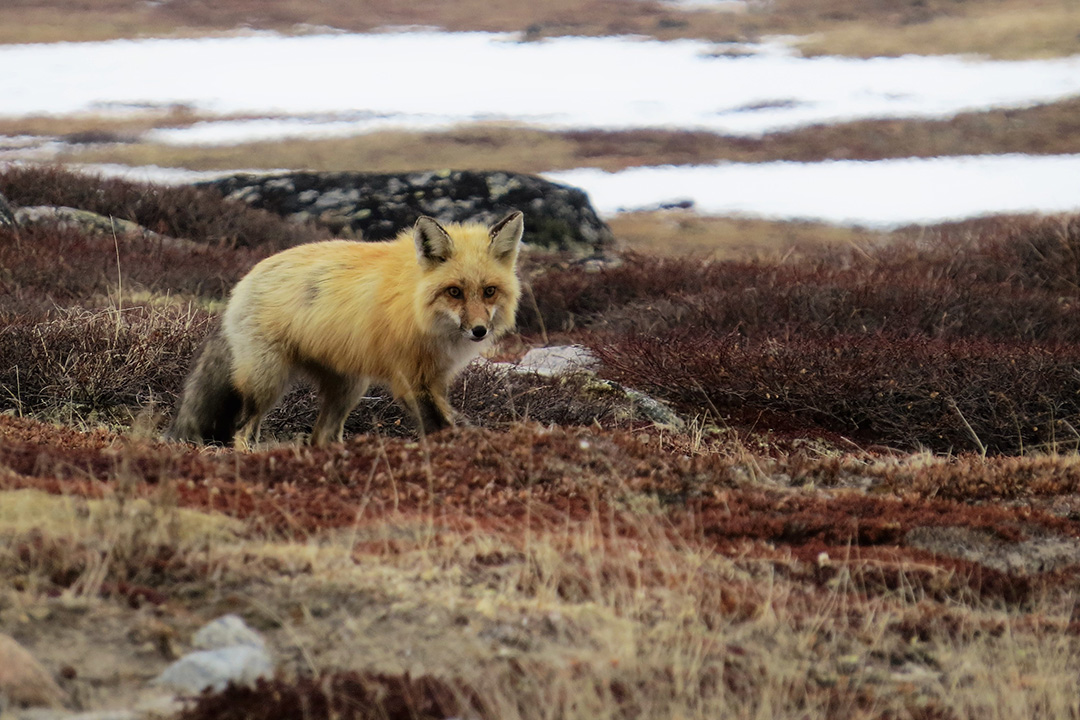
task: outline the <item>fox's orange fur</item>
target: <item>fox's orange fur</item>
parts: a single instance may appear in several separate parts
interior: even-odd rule
[[[452,424],[453,412],[447,399],[447,387],[455,375],[489,343],[512,327],[521,290],[515,268],[523,227],[522,214],[517,211],[490,228],[477,223],[440,225],[426,216],[390,242],[327,241],[294,247],[259,262],[233,289],[218,334],[208,339],[187,381],[171,437],[195,441],[232,439],[236,447],[245,449],[258,433],[259,423],[299,372],[313,379],[319,391],[321,406],[310,440],[317,445],[341,439],[345,420],[372,381],[388,385],[394,396],[417,415],[422,431],[430,432]]]

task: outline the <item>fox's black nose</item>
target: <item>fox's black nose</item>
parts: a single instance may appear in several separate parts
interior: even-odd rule
[[[472,333],[473,337],[478,339],[482,338],[486,335],[487,331],[486,327],[482,325],[477,325],[472,328]]]

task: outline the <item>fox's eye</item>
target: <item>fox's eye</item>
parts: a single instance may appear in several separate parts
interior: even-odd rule
[[[497,286],[488,286],[484,288],[484,297],[489,298],[493,297],[497,291]]]
[[[450,297],[455,298],[461,298],[463,293],[461,288],[456,286],[450,286],[446,291]]]

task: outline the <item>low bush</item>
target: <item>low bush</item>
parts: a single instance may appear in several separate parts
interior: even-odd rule
[[[266,211],[254,209],[241,202],[225,200],[217,191],[189,186],[167,186],[98,177],[54,167],[11,166],[0,172],[0,192],[17,206],[49,205],[73,207],[134,222],[152,231],[169,236],[228,246],[280,249],[304,242],[328,237],[325,232],[310,226],[298,226]]]
[[[549,256],[526,258],[523,271],[531,286],[518,315],[522,333],[590,344],[600,353],[606,376],[665,398],[690,415],[712,414],[733,425],[805,433],[840,433],[870,444],[993,452],[1075,447],[1080,432],[1080,215],[1041,218],[1003,217],[899,231],[872,248],[823,249],[792,262],[706,262],[697,258],[630,255],[603,269]],[[153,309],[135,301],[174,294],[200,304],[221,299],[253,263],[296,236],[275,235],[258,248],[230,247],[254,241],[247,233],[267,220],[189,188],[160,188],[89,178],[55,169],[21,169],[0,172],[0,187],[15,203],[57,202],[120,215],[174,236],[185,233],[207,242],[109,237],[47,225],[0,231],[0,408],[31,413],[124,416],[153,396],[172,404],[211,318],[204,310]],[[620,425],[631,421],[625,401],[593,392],[580,383],[511,376],[478,365],[463,375],[453,392],[453,402],[472,423],[490,427],[525,418],[546,423]],[[308,433],[318,408],[311,390],[302,387],[289,394],[263,426],[271,438]],[[349,420],[349,432],[411,433],[411,419],[386,397],[365,401]]]
[[[324,674],[316,677],[302,676],[291,682],[278,678],[271,680],[259,679],[253,688],[231,684],[223,690],[203,694],[180,716],[186,720],[249,720],[310,717],[338,718],[342,720],[433,720],[456,716],[487,718],[492,716],[483,707],[476,693],[461,683],[449,682],[431,676],[389,675],[349,671]]]
[[[1080,345],[1056,346],[1004,344],[981,340],[914,337],[836,335],[749,340],[736,334],[705,336],[674,332],[661,335],[633,335],[593,341],[610,376],[668,400],[689,413],[707,408],[733,425],[773,427],[812,435],[819,428],[848,435],[864,442],[949,451],[1017,452],[1026,449],[1075,449],[1080,443]]]
[[[128,422],[137,410],[149,405],[170,403],[182,385],[188,362],[213,321],[206,311],[138,306],[122,310],[56,310],[47,320],[11,321],[0,326],[0,410],[76,420],[95,418]]]
[[[174,409],[185,378],[203,340],[217,322],[212,314],[196,308],[137,306],[124,309],[80,309],[54,310],[42,318],[0,321],[0,411],[76,420],[97,419],[126,424],[138,410],[151,405],[167,414]],[[451,389],[451,401],[468,423],[493,428],[515,421],[531,420],[547,424],[620,426],[633,421],[630,404],[622,394],[586,388],[583,380],[535,377],[509,373],[492,365],[477,364],[469,367]],[[302,381],[284,397],[263,423],[263,438],[289,439],[309,433],[318,411],[318,400],[312,388]],[[350,416],[346,427],[349,433],[379,432],[390,436],[416,433],[412,417],[385,393],[375,388]]]
[[[994,452],[1076,447],[1080,432],[1080,216],[996,218],[901,232],[870,250],[826,250],[797,263],[702,262],[692,258],[626,257],[621,265],[599,271],[573,265],[536,272],[531,285],[537,303],[522,314],[524,332],[585,330],[578,336],[600,352],[610,377],[667,398],[689,413],[719,413],[731,424],[843,433],[871,443]]]
[[[736,330],[751,337],[787,336],[793,333],[872,333],[886,331],[903,336],[978,337],[1001,341],[1080,342],[1080,325],[1074,321],[1080,302],[1080,215],[1043,218],[1004,218],[946,225],[926,231],[905,231],[890,242],[868,252],[828,250],[795,265],[756,262],[704,262],[696,258],[662,258],[629,254],[620,265],[596,272],[580,264],[539,270],[530,281],[536,304],[522,307],[518,325],[527,333],[587,327],[617,331],[660,332],[678,327],[714,331]]]
[[[126,297],[150,294],[183,296],[222,300],[233,286],[267,251],[261,248],[230,248],[177,241],[167,238],[150,239],[133,236],[113,237],[50,224],[21,228],[17,233],[0,227],[0,316],[23,317],[42,313],[55,306],[101,304],[105,297],[116,298],[121,288]]]
[[[888,263],[902,262],[904,253],[916,249],[930,261],[973,274],[988,282],[997,281],[1028,289],[1042,289],[1063,293],[1074,293],[1080,289],[1080,215],[1055,215],[1051,216],[1002,216],[944,224],[919,231],[912,240],[893,249],[885,248],[877,253]]]

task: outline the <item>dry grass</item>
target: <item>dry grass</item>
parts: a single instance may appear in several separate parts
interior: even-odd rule
[[[109,138],[131,138],[132,121],[114,125],[113,121],[79,118],[66,125],[64,121],[7,121],[11,132],[33,132],[37,129],[66,135],[69,139],[104,141],[71,143],[57,155],[62,162],[114,163],[211,170],[296,167],[327,171],[405,172],[441,167],[464,169],[498,169],[532,173],[581,167],[597,167],[611,171],[642,165],[697,164],[722,161],[759,162],[782,160],[805,162],[845,159],[871,160],[888,158],[1007,153],[1064,154],[1080,152],[1080,99],[1026,108],[966,113],[944,120],[897,119],[857,121],[742,138],[707,133],[660,130],[551,132],[516,126],[476,125],[429,133],[387,131],[339,139],[262,142],[219,147],[156,145],[134,141],[108,143]]]
[[[323,26],[361,32],[387,26],[434,26],[451,30],[524,31],[529,38],[562,35],[641,34],[666,39],[689,37],[723,41],[752,41],[769,34],[817,34],[806,46],[809,51],[859,55],[976,52],[1003,58],[1061,56],[1080,52],[1080,17],[1072,0],[970,0],[961,4],[944,0],[904,0],[897,2],[820,1],[786,0],[756,4],[748,13],[685,12],[654,2],[543,0],[539,2],[420,2],[404,4],[383,0],[359,5],[348,0],[328,0],[315,5],[294,0],[247,0],[223,4],[198,0],[138,5],[119,0],[52,1],[6,3],[0,9],[0,42],[51,42],[61,40],[97,40],[119,37],[194,35],[245,27],[304,33]]]
[[[148,6],[132,7],[135,3],[106,1],[76,4],[63,2],[43,3],[7,2],[0,10],[0,43],[41,43],[67,41],[98,41],[122,38],[171,35],[177,30],[169,21],[154,17]]]
[[[121,116],[102,116],[94,114],[84,114],[61,116],[50,115],[0,119],[0,135],[9,136],[31,135],[53,137],[73,144],[96,143],[123,143],[136,141],[138,136],[150,129],[168,127],[183,127],[203,119],[186,106],[179,105],[170,108],[147,110]]]
[[[129,165],[156,165],[164,167],[185,167],[197,170],[228,170],[238,168],[301,168],[324,171],[402,172],[442,168],[469,169],[497,169],[534,172],[561,167],[576,167],[576,147],[572,141],[555,133],[504,126],[478,126],[438,133],[387,131],[340,139],[260,142],[217,147],[190,147],[141,143],[125,145],[70,147],[58,157],[61,162],[117,162]]]
[[[52,667],[68,663],[77,671],[68,686],[95,705],[160,670],[200,623],[224,611],[240,612],[275,647],[283,673],[257,697],[238,689],[201,697],[185,717],[280,717],[299,704],[316,717],[438,718],[465,706],[477,718],[958,718],[1068,718],[1076,715],[1080,651],[1067,574],[1006,575],[906,546],[904,532],[927,523],[975,528],[1006,537],[1040,527],[1075,533],[1075,523],[1025,508],[978,508],[944,502],[778,488],[778,477],[805,482],[859,472],[858,462],[800,461],[776,466],[758,459],[756,483],[731,482],[744,462],[715,455],[696,469],[676,460],[625,473],[664,447],[664,439],[519,427],[509,435],[471,431],[423,444],[373,438],[327,451],[281,449],[235,457],[229,452],[202,453],[104,433],[76,434],[27,421],[0,421],[4,498],[47,520],[33,526],[0,518],[1,619]],[[132,641],[140,643],[138,672],[100,682],[92,665],[108,653],[132,655]],[[95,634],[99,646],[82,657],[50,637]],[[651,489],[680,479],[692,481],[692,494],[666,500]],[[493,469],[474,459],[485,449],[501,463]],[[868,467],[885,475],[898,469],[884,461]],[[953,459],[953,466],[975,468],[980,460]],[[580,469],[574,476],[558,475],[564,462]],[[44,447],[35,461],[22,455],[32,447]],[[391,690],[368,697],[371,682]],[[311,473],[332,468],[332,483]],[[62,497],[26,489],[41,485]]]
[[[945,50],[950,53],[971,53],[1006,60],[1062,57],[1080,53],[1080,6],[1068,1],[1041,3],[1006,3],[988,7],[983,6],[959,16],[939,16],[922,22],[881,26],[857,21],[838,24],[800,43],[799,47],[806,54],[846,55],[859,57],[896,56],[907,54],[938,54]]]
[[[542,0],[534,3],[502,2],[497,4],[472,2],[445,3],[428,0],[404,5],[384,0],[361,5],[343,0],[333,0],[315,5],[289,0],[248,0],[224,5],[194,1],[132,8],[130,3],[95,0],[83,3],[75,14],[69,0],[53,0],[32,5],[5,6],[0,14],[0,27],[12,29],[0,35],[0,41],[12,42],[101,39],[105,37],[132,37],[153,34],[183,34],[248,27],[293,32],[329,27],[362,33],[386,26],[434,26],[450,30],[529,31],[536,36],[568,34],[658,34],[665,37],[680,37],[688,34],[727,37],[741,32],[729,17],[706,14],[689,15],[651,3],[626,3],[615,0],[591,0],[587,4],[565,0]]]
[[[762,220],[700,216],[693,212],[672,210],[666,211],[623,213],[609,219],[608,223],[624,250],[656,256],[691,257],[706,259],[793,263],[831,248],[866,248],[876,244],[887,243],[901,235],[852,227],[796,222],[780,223]]]

